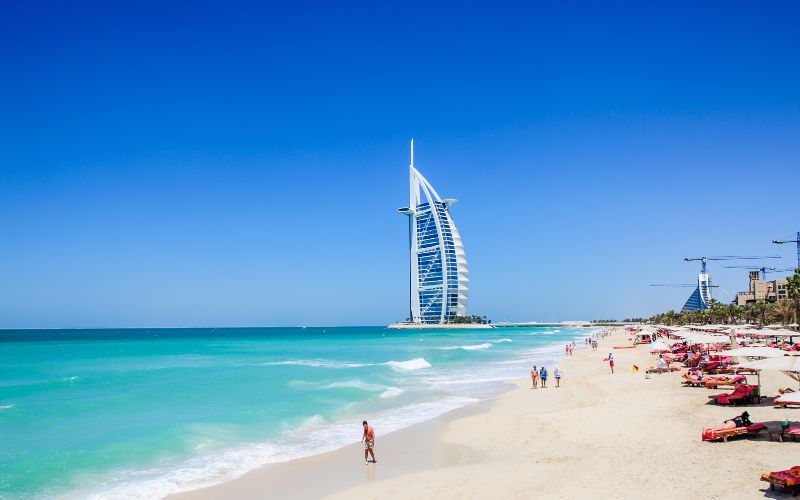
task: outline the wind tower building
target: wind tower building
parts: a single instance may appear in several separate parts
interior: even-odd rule
[[[458,316],[465,316],[467,312],[468,292],[468,270],[463,243],[451,215],[450,208],[456,201],[455,199],[442,199],[434,188],[414,166],[414,147],[412,138],[411,145],[411,159],[409,167],[410,192],[409,205],[398,210],[408,216],[410,248],[410,276],[409,319],[412,324],[443,324],[452,322]]]

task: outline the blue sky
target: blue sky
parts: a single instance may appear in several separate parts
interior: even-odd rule
[[[376,3],[146,2],[135,3],[29,2],[0,6],[0,65],[0,327],[52,327],[383,324],[403,318],[407,309],[407,221],[395,211],[407,201],[408,139],[416,137],[416,164],[442,195],[461,200],[453,209],[471,265],[471,312],[499,320],[569,320],[645,315],[681,306],[690,289],[648,287],[649,283],[693,282],[699,266],[681,261],[686,256],[745,254],[784,256],[775,266],[794,266],[794,249],[769,243],[799,230],[797,188],[800,176],[800,11],[795,2],[727,2],[518,3]],[[710,269],[724,300],[746,285],[746,270]]]

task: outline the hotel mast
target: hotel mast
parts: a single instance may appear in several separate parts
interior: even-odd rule
[[[413,138],[411,144],[411,159],[409,167],[410,181],[410,193],[409,206],[398,210],[409,217],[410,261],[410,321],[414,323],[435,324],[449,323],[457,316],[465,316],[467,311],[468,293],[468,269],[463,244],[450,212],[450,207],[455,203],[455,199],[441,199],[435,189],[414,166]]]

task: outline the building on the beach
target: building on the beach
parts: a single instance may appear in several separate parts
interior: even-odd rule
[[[788,297],[788,279],[778,279],[770,281],[766,281],[761,278],[759,271],[755,270],[749,272],[749,287],[747,291],[738,292],[736,298],[736,304],[740,306],[753,303],[762,300],[770,302],[774,302]]]
[[[463,242],[451,216],[450,207],[457,201],[453,199],[442,199],[434,188],[414,166],[413,139],[411,143],[410,182],[410,195],[409,206],[398,210],[408,216],[410,247],[410,300],[409,322],[421,324],[441,324],[454,322],[457,317],[466,317],[468,297],[468,271]]]
[[[681,312],[699,310],[708,308],[711,301],[711,288],[710,277],[706,269],[706,263],[703,261],[703,267],[701,272],[698,276],[698,284],[687,300],[682,309]]]

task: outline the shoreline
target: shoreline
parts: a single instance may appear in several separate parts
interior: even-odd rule
[[[377,464],[363,465],[363,444],[357,443],[324,453],[278,463],[266,464],[228,481],[202,488],[168,495],[167,499],[206,500],[221,498],[252,499],[263,498],[266,493],[286,498],[305,499],[321,498],[358,485],[400,477],[408,473],[434,469],[445,463],[471,463],[479,461],[481,455],[468,447],[443,443],[441,437],[451,421],[488,411],[493,400],[489,399],[452,410],[442,415],[381,436],[377,436],[375,449]]]
[[[443,443],[442,436],[450,423],[460,419],[490,411],[493,404],[507,393],[517,390],[520,383],[531,379],[508,378],[497,383],[505,387],[493,396],[453,409],[434,417],[388,433],[381,436],[378,428],[375,451],[379,464],[363,466],[363,445],[356,443],[322,453],[293,459],[283,462],[267,463],[236,477],[216,484],[170,494],[163,498],[192,500],[211,499],[222,497],[245,498],[262,498],[265,491],[280,491],[282,495],[297,499],[318,498],[367,482],[389,479],[413,472],[474,461],[481,453],[466,445]],[[315,480],[313,485],[304,484],[302,489],[295,488],[294,483],[308,476],[326,480]],[[588,328],[583,332],[576,332],[576,337],[581,335],[588,336],[601,330],[597,328]],[[575,354],[590,349],[576,340]],[[384,449],[392,461],[384,461],[380,459]],[[566,359],[562,352],[555,356],[559,364]],[[563,349],[561,342],[543,349]],[[358,435],[361,429],[355,428],[354,433]]]
[[[174,495],[169,498],[252,498],[263,497],[357,499],[427,497],[460,498],[531,498],[565,498],[594,496],[601,490],[605,498],[683,497],[689,488],[709,498],[751,498],[764,495],[765,486],[759,479],[761,471],[785,469],[800,462],[800,448],[790,443],[771,442],[764,439],[741,439],[723,443],[700,442],[701,429],[748,411],[753,422],[798,421],[800,412],[772,408],[768,403],[744,407],[728,407],[709,404],[709,395],[728,391],[682,387],[680,372],[646,376],[645,370],[655,362],[646,346],[613,351],[612,346],[631,344],[619,329],[611,336],[600,340],[598,351],[576,348],[574,357],[558,361],[564,373],[562,388],[556,389],[549,380],[548,389],[532,391],[529,377],[514,380],[508,393],[389,434],[376,440],[377,465],[364,466],[361,445],[353,445],[321,455],[266,466],[219,485]],[[760,375],[764,394],[776,394],[777,388],[796,385],[781,373],[765,372]],[[616,360],[616,373],[612,375],[603,359],[612,350]],[[634,363],[641,368],[637,373],[630,370]]]

